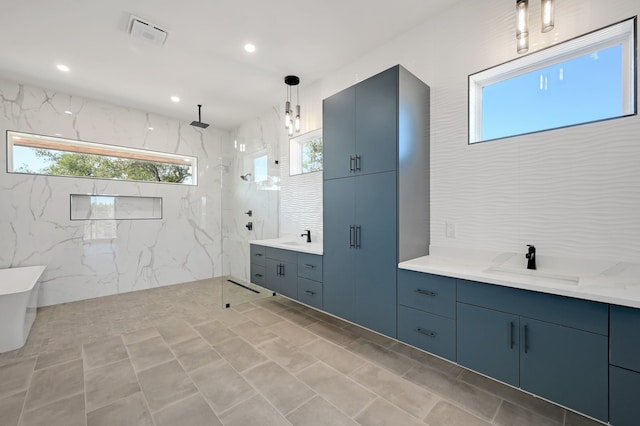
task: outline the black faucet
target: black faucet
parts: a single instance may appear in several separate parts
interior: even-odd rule
[[[531,245],[527,245],[528,249],[528,253],[525,256],[528,261],[527,265],[527,269],[530,269],[535,270],[536,268],[536,250],[535,246]]]
[[[305,232],[300,236],[306,236],[307,240],[306,241],[307,243],[311,243],[311,237],[310,230],[305,230]]]

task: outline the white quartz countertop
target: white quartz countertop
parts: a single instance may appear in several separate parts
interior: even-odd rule
[[[293,236],[289,237],[283,237],[275,239],[253,240],[248,243],[253,244],[270,247],[295,251],[299,252],[319,255],[323,255],[323,245],[322,241],[313,241],[313,235],[311,243],[307,243],[305,237],[296,237]]]
[[[631,307],[640,308],[640,264],[628,262],[598,261],[582,259],[545,257],[538,255],[536,270],[528,270],[524,253],[497,253],[463,252],[457,249],[432,249],[430,255],[402,262],[397,266],[401,269],[409,270],[541,292]]]

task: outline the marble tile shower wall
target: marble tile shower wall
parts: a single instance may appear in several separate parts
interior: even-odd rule
[[[48,305],[206,278],[221,275],[221,196],[220,145],[229,139],[229,134],[215,129],[197,129],[184,122],[50,90],[27,86],[9,80],[0,80],[0,131],[12,130],[154,150],[198,157],[198,186],[124,182],[78,178],[52,177],[6,173],[6,149],[0,149],[0,240],[0,268],[39,264],[47,265],[40,294],[40,306]],[[163,220],[115,220],[113,238],[93,239],[91,233],[92,221],[69,221],[71,193],[151,196],[163,198]],[[65,114],[65,110],[73,111],[72,115]]]

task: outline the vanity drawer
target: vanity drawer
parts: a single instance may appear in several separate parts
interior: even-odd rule
[[[398,339],[411,345],[447,359],[454,361],[456,360],[456,329],[455,320],[432,314],[404,306],[398,306]]]
[[[640,309],[611,305],[610,308],[610,364],[640,372]]]
[[[398,272],[398,300],[399,304],[449,318],[455,318],[456,302],[456,278],[447,277],[400,269]]]
[[[250,246],[250,262],[255,265],[266,266],[266,247],[252,244]]]
[[[270,259],[279,260],[277,261],[283,262],[296,263],[298,254],[296,251],[287,250],[270,247],[266,247],[266,257]]]
[[[322,282],[323,278],[322,271],[323,266],[322,261],[322,256],[318,255],[303,253],[298,253],[298,277],[300,277],[316,281]]]
[[[513,314],[604,335],[608,335],[609,329],[609,304],[514,288],[459,279],[457,286],[457,298],[459,302]]]
[[[298,277],[298,292],[297,297],[299,301],[308,305],[319,309],[323,309],[323,298],[322,283]]]
[[[250,267],[251,277],[251,282],[260,286],[265,287],[266,281],[266,270],[265,266],[262,266],[255,263],[251,263]]]

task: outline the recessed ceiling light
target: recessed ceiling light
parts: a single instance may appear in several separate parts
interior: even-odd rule
[[[152,131],[155,129],[152,127],[148,127],[148,130]]]
[[[171,101],[178,103],[176,102],[180,102],[180,98],[177,96],[171,96],[170,100],[171,98]]]
[[[245,51],[251,53],[255,52],[256,48],[256,46],[255,45],[251,43],[248,43],[244,45],[244,47]]]
[[[69,72],[70,70],[71,69],[67,66],[63,64],[59,64],[56,66],[58,70],[65,72]]]
[[[68,110],[65,110],[64,113],[70,115],[74,114],[71,112],[73,111]]]

